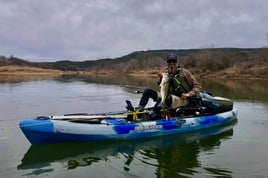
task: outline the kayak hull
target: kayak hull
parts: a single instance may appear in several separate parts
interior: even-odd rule
[[[71,121],[82,119],[93,118],[92,114],[89,116],[85,115],[73,116],[70,120],[70,116],[61,116],[46,118],[42,118],[26,119],[20,122],[20,127],[24,134],[32,145],[71,142],[91,142],[98,141],[121,140],[137,139],[167,135],[185,133],[210,128],[217,126],[224,125],[235,120],[237,116],[237,110],[235,109],[221,113],[212,115],[196,116],[184,118],[182,117],[175,117],[165,120],[143,121],[134,122],[126,120],[126,117],[119,117],[116,114],[101,118],[100,123],[95,123],[91,122],[85,123],[73,122]]]

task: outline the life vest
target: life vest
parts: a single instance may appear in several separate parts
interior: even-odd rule
[[[182,67],[180,66],[178,66],[175,76],[171,78],[170,85],[171,85],[170,90],[171,94],[174,95],[179,96],[179,97],[184,93],[189,93],[187,92],[191,91],[191,87],[188,83],[185,77],[181,77],[181,73]]]

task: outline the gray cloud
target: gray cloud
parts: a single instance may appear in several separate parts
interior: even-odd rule
[[[267,46],[268,42],[265,37],[268,32],[268,25],[267,21],[268,13],[268,2],[264,0],[227,0],[223,1],[203,0],[190,0],[186,1],[180,0],[147,0],[143,1],[131,0],[126,1],[120,0],[66,0],[48,1],[42,0],[38,1],[32,0],[0,0],[0,55],[13,55],[34,61],[44,61],[63,60],[67,59],[74,60],[87,60],[108,57],[118,57],[137,50],[160,49],[166,49],[171,48],[175,49],[196,48],[208,47],[212,45],[215,47],[260,47]]]

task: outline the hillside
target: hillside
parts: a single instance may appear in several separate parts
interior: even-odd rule
[[[209,49],[200,49],[178,50],[159,50],[137,51],[124,56],[112,59],[100,59],[92,61],[68,61],[46,62],[32,62],[17,58],[12,56],[8,58],[9,57],[0,56],[0,67],[7,66],[32,67],[65,71],[71,71],[83,74],[119,74],[138,75],[136,74],[152,75],[156,74],[166,66],[164,58],[168,52],[175,52],[179,58],[179,62],[195,74],[201,77],[234,78],[268,78],[268,75],[266,71],[268,71],[268,48],[259,48],[255,49],[251,48],[244,49],[238,48],[211,48]]]

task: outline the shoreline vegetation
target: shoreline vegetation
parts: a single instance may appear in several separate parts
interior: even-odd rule
[[[156,76],[166,66],[164,58],[167,53],[172,52],[176,53],[179,58],[179,63],[192,72],[196,77],[201,78],[235,79],[268,79],[268,48],[249,48],[245,49],[237,48],[214,48],[210,49],[172,50],[159,50],[139,51],[114,59],[103,59],[84,61],[79,62],[75,61],[40,62],[31,62],[12,56],[10,57],[0,56],[0,77],[2,78],[6,76],[18,76],[22,78],[24,77],[35,76],[46,78],[64,76],[75,76],[104,75],[120,75],[143,76]]]

